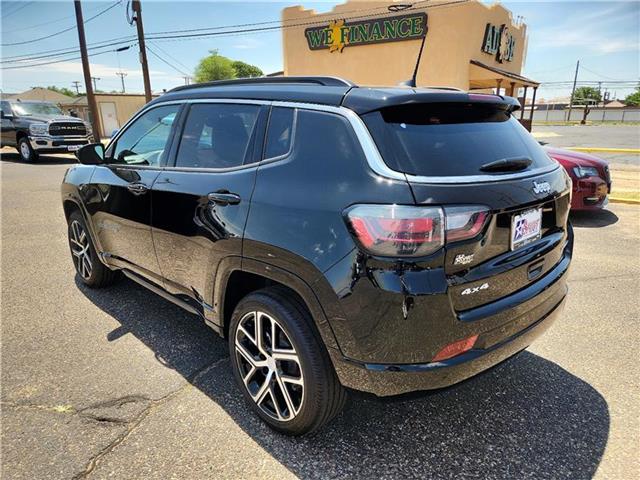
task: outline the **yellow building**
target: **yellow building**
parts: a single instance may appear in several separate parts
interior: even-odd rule
[[[414,2],[412,7],[406,8],[407,3],[364,0],[349,0],[326,13],[317,13],[299,6],[286,8],[282,11],[284,75],[330,75],[342,77],[361,85],[393,86],[412,78],[423,39],[424,47],[416,74],[416,85],[421,86],[444,86],[470,90],[494,89],[504,94],[517,96],[521,87],[526,97],[526,89],[532,86],[534,95],[539,83],[521,76],[526,54],[527,28],[524,23],[515,21],[510,11],[499,4],[488,5],[474,0],[464,2],[447,0]]]

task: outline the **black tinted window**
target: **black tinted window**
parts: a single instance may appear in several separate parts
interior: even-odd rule
[[[259,112],[261,107],[253,105],[216,104],[196,104],[191,107],[185,125],[176,159],[176,166],[181,167],[206,168],[228,168],[242,165],[250,151],[250,142]]]
[[[164,157],[167,144],[170,137],[174,121],[180,105],[168,105],[151,109],[139,117],[130,125],[126,129],[118,139],[113,150],[112,158],[114,162],[138,165],[147,165],[156,166],[160,165]]]
[[[431,176],[455,176],[483,174],[481,166],[500,159],[527,158],[532,160],[530,169],[546,165],[552,162],[532,136],[507,112],[490,105],[478,104],[424,104],[422,105],[397,107],[367,114],[364,118],[386,163],[395,170],[416,175]]]
[[[277,107],[272,109],[269,121],[267,136],[267,143],[264,158],[272,158],[286,155],[290,150],[292,138],[294,121],[294,110],[290,108],[285,108]]]

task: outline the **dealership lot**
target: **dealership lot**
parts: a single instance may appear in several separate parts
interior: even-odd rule
[[[634,478],[639,472],[640,430],[638,344],[640,257],[640,206],[614,204],[608,211],[573,216],[576,240],[567,307],[560,321],[526,352],[479,377],[443,391],[384,400],[355,393],[344,411],[330,426],[311,438],[291,439],[276,435],[248,412],[230,375],[226,344],[193,316],[127,280],[107,290],[92,291],[76,283],[66,241],[66,227],[59,197],[61,177],[72,159],[45,156],[37,165],[21,165],[15,153],[2,150],[2,467],[5,478],[290,478],[395,478],[399,476],[429,478]]]

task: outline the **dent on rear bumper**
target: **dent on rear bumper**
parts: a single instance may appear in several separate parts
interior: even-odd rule
[[[420,364],[376,364],[356,362],[341,356],[337,350],[330,350],[338,376],[344,386],[382,396],[396,395],[413,391],[438,389],[450,386],[476,375],[500,363],[523,350],[550,327],[561,313],[564,307],[566,296],[566,287],[564,296],[545,316],[533,324],[511,336],[486,348],[473,349],[461,355],[445,361]]]

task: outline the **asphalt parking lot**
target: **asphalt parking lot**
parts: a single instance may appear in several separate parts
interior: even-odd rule
[[[546,142],[553,146],[561,148],[574,147],[594,147],[624,149],[640,149],[640,125],[634,124],[627,125],[621,124],[611,125],[597,124],[595,125],[534,125],[533,134],[538,140]],[[612,169],[631,169],[636,170],[640,168],[640,155],[632,153],[608,152],[592,153],[607,160],[611,163]]]
[[[615,204],[600,213],[573,216],[576,240],[567,307],[560,321],[526,352],[480,376],[447,390],[383,400],[365,394],[353,394],[344,412],[330,426],[313,436],[293,440],[272,432],[247,411],[230,374],[226,344],[196,318],[127,280],[105,290],[88,290],[76,281],[66,242],[66,227],[59,197],[59,184],[70,159],[45,156],[38,165],[22,165],[15,154],[2,150],[2,325],[1,329],[2,477],[7,479],[132,478],[526,478],[637,478],[640,473],[640,369],[638,359],[640,308],[640,206]]]

